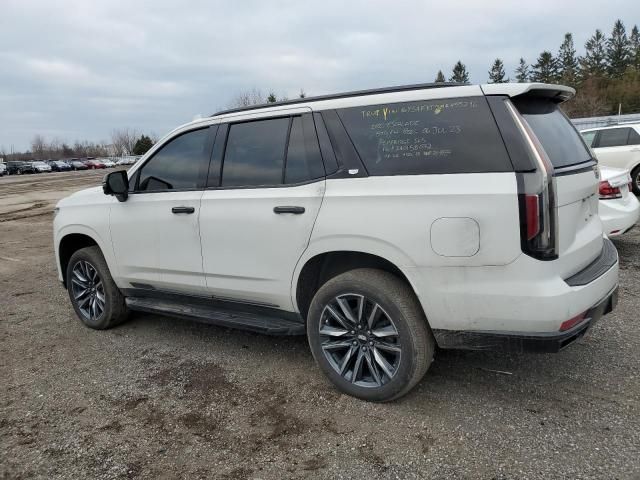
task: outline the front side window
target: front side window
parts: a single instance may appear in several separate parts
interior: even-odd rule
[[[198,188],[208,158],[207,151],[207,141],[208,129],[202,129],[183,134],[171,140],[155,153],[152,158],[145,163],[140,170],[137,191],[161,191],[181,189],[193,189]]]
[[[600,135],[598,142],[598,148],[610,147],[614,147],[627,145],[627,141],[629,134],[630,128],[614,128],[610,129],[601,130]]]
[[[484,97],[467,97],[345,108],[337,111],[339,116],[361,159],[370,175],[402,175],[512,171],[513,169],[500,134]]]

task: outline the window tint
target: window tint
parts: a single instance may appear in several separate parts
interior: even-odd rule
[[[361,159],[370,175],[398,175],[513,171],[512,167],[497,127],[484,97],[460,98],[378,105],[341,109],[338,113]]]
[[[628,145],[640,145],[640,135],[636,130],[632,129],[630,129],[628,140]]]
[[[608,147],[623,146],[627,144],[627,140],[629,135],[630,128],[615,128],[613,129],[609,129],[601,130],[598,145],[599,148]]]
[[[591,132],[587,132],[581,133],[581,134],[587,146],[591,147],[593,146],[593,142],[597,133],[597,131],[589,131]]]
[[[585,162],[591,159],[591,155],[581,139],[579,134],[568,119],[561,111],[555,103],[545,100],[524,98],[514,100],[513,103],[531,128],[542,145],[554,167],[563,167]]]
[[[197,188],[203,170],[208,160],[206,149],[208,128],[186,133],[172,140],[161,148],[140,170],[138,186],[138,191],[160,191],[165,190]]]
[[[290,120],[286,118],[278,118],[230,125],[224,158],[222,174],[222,186],[253,186],[282,184],[282,177],[283,161],[285,153],[285,147]]]
[[[334,150],[331,144],[329,136],[323,119],[319,113],[314,113],[313,115],[319,143],[322,154],[322,158],[327,175],[334,173],[338,168],[338,166]]]
[[[298,183],[324,176],[324,171],[317,147],[317,145],[315,151],[308,151],[303,128],[303,121],[301,117],[293,117],[288,148],[285,171],[285,183]]]

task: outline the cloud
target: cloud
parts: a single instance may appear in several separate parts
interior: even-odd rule
[[[253,87],[292,97],[302,88],[310,95],[399,84],[432,81],[440,68],[448,76],[458,58],[468,66],[473,82],[485,82],[490,64],[496,56],[504,59],[508,75],[512,73],[521,55],[531,63],[544,48],[556,51],[566,30],[573,32],[578,50],[597,27],[609,32],[615,19],[621,17],[630,31],[632,20],[640,18],[640,3],[629,0],[611,0],[604,11],[594,0],[556,2],[549,0],[530,2],[457,2],[329,0],[310,2],[287,0],[234,2],[198,0],[179,2],[164,0],[56,0],[3,0],[0,46],[0,146],[26,149],[35,133],[72,141],[76,139],[106,140],[111,129],[124,126],[163,133],[199,114],[208,114],[227,105],[236,94]]]

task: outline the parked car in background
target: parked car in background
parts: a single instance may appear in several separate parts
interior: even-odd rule
[[[134,165],[140,158],[140,156],[126,156],[128,157],[123,157],[119,159],[116,163],[118,165]]]
[[[95,159],[85,160],[84,162],[88,169],[103,169],[107,167],[103,164],[103,163]]]
[[[341,392],[371,401],[389,401],[412,390],[430,366],[437,347],[451,349],[556,352],[574,343],[617,304],[618,258],[614,244],[603,235],[595,192],[598,186],[597,161],[558,105],[575,94],[573,88],[535,83],[497,83],[485,85],[414,85],[299,99],[265,107],[255,106],[226,111],[179,127],[151,148],[133,168],[106,174],[102,186],[75,193],[56,204],[54,240],[58,271],[78,318],[92,329],[106,329],[124,321],[131,310],[186,316],[217,324],[272,334],[305,334],[317,365]]]
[[[53,172],[54,171],[58,172],[69,171],[73,169],[70,165],[63,161],[57,160],[58,161],[53,161],[49,162],[49,164]]]
[[[75,161],[71,161],[71,166],[73,170],[87,170],[88,168],[88,166],[83,162],[79,160],[73,160]]]
[[[112,168],[116,166],[116,163],[109,159],[100,159],[101,163],[103,163],[104,164],[106,168]]]
[[[7,172],[6,165],[4,163],[0,163],[0,177],[5,175]]]
[[[620,235],[631,229],[638,221],[640,217],[640,202],[636,197],[631,190],[631,178],[628,171],[620,169],[611,168],[601,165],[600,170],[599,195],[599,215],[602,221],[604,232],[610,237]]]
[[[33,166],[32,162],[18,161],[11,161],[7,163],[7,172],[10,174],[28,174],[37,173],[36,169]]]
[[[33,161],[35,162],[31,162],[33,167],[37,174],[38,173],[48,173],[52,171],[52,170],[51,166],[43,161]]]
[[[629,123],[605,127],[581,130],[581,133],[588,146],[592,148],[600,164],[609,167],[617,168],[629,171],[631,176],[633,192],[637,195],[640,195],[640,123]]]

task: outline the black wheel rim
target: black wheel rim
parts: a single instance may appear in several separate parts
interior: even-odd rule
[[[394,322],[384,309],[375,301],[359,294],[343,294],[334,298],[324,307],[320,319],[319,331],[321,346],[325,358],[334,370],[346,381],[358,386],[372,388],[384,386],[397,374],[402,352],[398,331]]]
[[[73,265],[71,276],[71,289],[74,301],[79,310],[84,318],[91,321],[96,321],[104,314],[105,306],[105,295],[103,282],[94,266],[85,260],[80,260]]]

